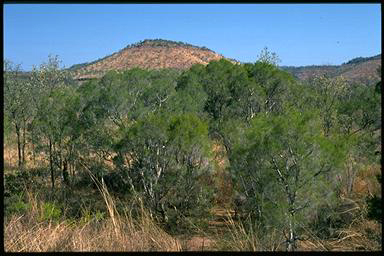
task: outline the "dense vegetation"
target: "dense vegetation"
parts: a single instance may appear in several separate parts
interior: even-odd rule
[[[24,214],[31,210],[30,192],[39,192],[44,201],[40,220],[49,221],[63,218],[84,218],[86,211],[100,221],[108,211],[114,222],[114,205],[118,211],[130,210],[134,219],[140,217],[140,209],[146,209],[151,219],[170,234],[192,233],[205,228],[221,195],[216,181],[218,169],[212,148],[216,145],[223,147],[228,164],[219,171],[230,174],[222,182],[229,184],[234,206],[239,213],[234,228],[240,226],[247,242],[222,245],[219,249],[268,250],[272,240],[274,250],[297,250],[299,241],[318,239],[327,240],[340,237],[339,231],[351,226],[356,220],[381,219],[381,187],[360,199],[354,192],[357,177],[370,168],[379,169],[381,150],[381,86],[349,85],[344,80],[319,77],[307,83],[298,82],[289,74],[276,66],[277,56],[265,51],[256,63],[236,65],[224,59],[211,62],[206,66],[195,65],[187,71],[133,69],[122,72],[110,71],[100,79],[93,79],[79,86],[60,67],[58,57],[53,57],[32,72],[30,79],[19,79],[20,68],[8,61],[4,61],[4,138],[17,145],[17,171],[5,171],[5,209],[6,223],[13,215]],[[104,196],[106,207],[100,207],[89,193],[98,189]],[[359,249],[381,249],[381,232],[368,239],[374,245]],[[369,179],[377,183],[373,174]],[[253,243],[258,236],[258,247]]]
[[[370,57],[358,57],[351,60],[345,63],[342,64],[357,64],[365,61],[374,60],[381,59],[381,54],[378,55]]]

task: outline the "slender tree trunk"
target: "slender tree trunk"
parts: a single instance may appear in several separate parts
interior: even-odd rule
[[[32,151],[33,161],[33,165],[36,166],[36,161],[35,150],[35,146],[33,140],[32,141]]]
[[[53,192],[55,184],[54,171],[53,161],[52,150],[52,142],[50,138],[49,140],[49,156],[50,166],[51,176],[52,192]]]
[[[36,168],[36,156],[35,152],[34,133],[32,128],[31,131],[31,139],[32,155],[33,164]]]
[[[347,194],[348,196],[352,194],[354,183],[356,176],[357,172],[354,167],[353,163],[350,163],[349,166],[348,165],[346,169],[347,173],[346,177],[347,183]],[[350,161],[352,161],[351,159]]]
[[[63,164],[62,155],[61,148],[59,145],[59,166],[61,170],[63,168]]]
[[[71,168],[72,180],[75,178],[75,162],[72,162],[71,164]]]
[[[64,160],[63,163],[63,167],[62,172],[63,180],[65,185],[68,186],[70,185],[69,179],[68,170],[67,171],[68,164],[67,160]]]
[[[17,124],[15,125],[17,137],[18,154],[18,167],[21,168],[22,166],[21,150],[20,132],[20,129],[18,125]]]
[[[291,215],[289,221],[289,237],[287,243],[287,251],[294,251],[296,246],[295,245],[295,237],[293,223],[294,214],[289,214]]]
[[[331,125],[332,124],[331,121],[330,117],[327,115],[328,116],[324,117],[324,122],[323,126],[324,132],[325,137],[329,137]]]
[[[26,130],[25,126],[26,126],[24,122],[23,132],[23,136],[22,151],[22,163],[24,167],[25,164],[25,153],[26,137]]]

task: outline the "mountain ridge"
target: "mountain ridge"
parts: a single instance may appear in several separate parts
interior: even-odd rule
[[[340,76],[344,77],[347,81],[351,82],[360,83],[367,83],[369,84],[374,83],[381,78],[379,72],[378,74],[378,69],[381,69],[381,54],[369,57],[360,57],[354,58],[350,60],[339,65],[319,65],[297,66],[299,67],[291,66],[281,66],[280,68],[290,73],[297,79],[303,81],[309,80],[313,78],[318,75],[324,75],[330,77],[336,77]]]
[[[99,77],[109,70],[124,70],[133,68],[154,69],[170,68],[179,69],[187,69],[196,64],[203,64],[205,65],[214,60],[227,59],[234,63],[240,63],[233,59],[227,58],[205,47],[197,46],[183,42],[160,39],[146,39],[137,43],[131,44],[116,52],[95,61],[78,64],[72,66],[67,70],[74,71],[76,79],[84,79],[88,78]]]
[[[201,64],[206,65],[211,61],[223,59],[227,59],[233,63],[240,64],[244,63],[224,56],[204,46],[196,46],[185,42],[160,39],[146,39],[136,43],[130,44],[118,51],[94,61],[72,65],[68,70],[72,72],[75,79],[80,80],[86,80],[92,78],[98,78],[102,76],[109,70],[116,70],[120,71],[133,68],[152,69],[172,68],[182,70],[188,69],[195,64]],[[371,83],[376,81],[381,78],[377,70],[381,65],[381,54],[369,57],[357,57],[345,62],[340,65],[319,65],[297,66],[280,66],[281,69],[291,73],[297,80],[306,81],[318,75],[325,75],[331,77],[343,76],[347,81]]]

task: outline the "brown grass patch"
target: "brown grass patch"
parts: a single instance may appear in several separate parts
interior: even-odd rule
[[[31,192],[27,193],[28,203],[31,207],[26,215],[14,215],[5,221],[4,241],[5,251],[10,252],[36,252],[59,251],[181,251],[180,242],[167,233],[159,227],[151,216],[143,207],[142,203],[137,217],[133,218],[130,211],[126,210],[123,217],[116,209],[114,198],[108,193],[105,184],[98,184],[101,193],[108,210],[109,216],[105,219],[99,220],[93,218],[84,223],[80,221],[70,221],[66,220],[58,221],[42,221],[44,215],[43,206],[44,202],[40,201]]]
[[[10,252],[36,252],[59,251],[180,251],[181,247],[179,242],[155,225],[151,219],[145,219],[149,216],[143,216],[141,222],[136,222],[129,218],[120,220],[119,233],[116,233],[115,225],[110,217],[100,223],[93,220],[81,225],[74,225],[65,221],[58,223],[48,222],[42,222],[34,224],[28,220],[26,216],[13,216],[5,226],[4,236],[5,246],[5,251]]]

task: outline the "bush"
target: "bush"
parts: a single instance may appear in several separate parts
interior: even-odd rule
[[[62,215],[62,211],[61,210],[55,203],[51,202],[46,202],[48,203],[43,203],[42,207],[43,209],[41,217],[40,215],[41,220],[55,220],[55,221],[59,220]]]
[[[5,197],[10,196],[15,194],[19,194],[23,192],[27,184],[33,183],[30,173],[25,171],[18,170],[13,174],[5,174],[4,177],[4,193]]]
[[[25,214],[28,210],[30,208],[28,203],[24,202],[24,193],[21,193],[13,195],[11,197],[7,198],[5,198],[5,202],[4,207],[5,205],[5,215],[18,214]]]
[[[368,212],[367,216],[370,220],[371,219],[375,220],[381,223],[382,221],[382,198],[375,195],[374,196],[367,199],[368,208]]]
[[[360,211],[360,207],[354,202],[340,202],[334,205],[323,205],[319,207],[316,211],[316,215],[310,225],[313,231],[319,238],[324,239],[334,238],[337,237],[337,231],[350,226],[359,216]]]

